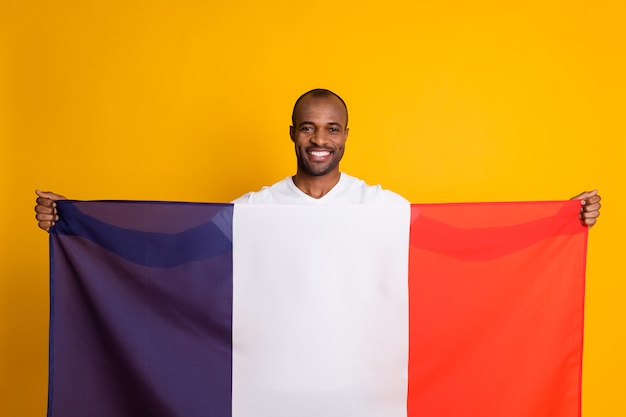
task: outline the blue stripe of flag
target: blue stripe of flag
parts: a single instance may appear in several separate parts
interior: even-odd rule
[[[232,352],[232,205],[198,204],[192,211],[188,204],[123,202],[67,202],[58,204],[61,219],[52,230],[51,323],[49,417],[231,416]],[[115,219],[117,210],[127,225],[112,224],[88,213],[104,210]],[[138,205],[137,218],[133,220],[133,204]],[[155,210],[159,218],[150,219],[150,210]],[[171,223],[177,223],[180,230],[171,231]],[[132,230],[128,224],[140,224],[139,230]]]

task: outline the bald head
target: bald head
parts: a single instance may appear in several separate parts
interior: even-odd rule
[[[313,89],[301,95],[296,101],[293,109],[292,116],[292,126],[296,126],[296,118],[299,106],[303,100],[310,97],[313,98],[323,98],[334,97],[340,102],[343,107],[345,111],[345,123],[344,128],[346,128],[348,123],[348,114],[347,107],[344,101],[340,96],[333,92],[329,90],[325,89]]]

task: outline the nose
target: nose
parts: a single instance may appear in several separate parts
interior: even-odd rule
[[[310,142],[315,145],[318,146],[323,146],[328,143],[326,136],[323,131],[319,130],[317,130],[311,135],[310,140]]]

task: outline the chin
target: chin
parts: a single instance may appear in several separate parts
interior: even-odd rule
[[[330,166],[325,168],[321,168],[316,170],[312,169],[309,167],[304,167],[303,171],[308,175],[318,177],[325,176],[334,172],[334,171],[338,171],[336,164],[335,166]]]

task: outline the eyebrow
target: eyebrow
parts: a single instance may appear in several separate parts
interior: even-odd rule
[[[325,126],[336,126],[343,127],[340,123],[336,122],[330,122],[325,124],[327,125]],[[315,123],[310,121],[303,121],[297,126],[300,127],[308,124],[315,125]]]

